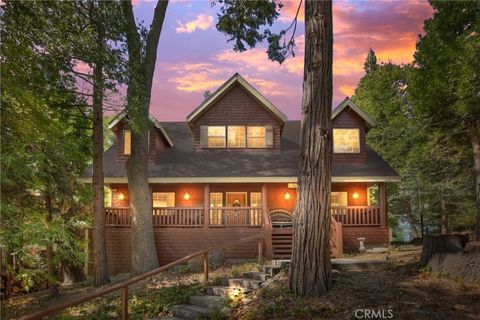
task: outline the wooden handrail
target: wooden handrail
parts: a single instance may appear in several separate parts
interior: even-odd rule
[[[204,260],[204,265],[205,281],[208,281],[208,252],[215,251],[235,246],[247,242],[255,240],[259,240],[259,261],[261,260],[263,245],[262,240],[269,236],[268,232],[263,232],[258,234],[241,239],[210,247],[206,249],[200,250],[168,264],[140,275],[135,276],[125,281],[109,286],[102,288],[78,298],[58,304],[23,317],[19,320],[30,320],[41,319],[46,316],[52,316],[62,311],[67,308],[80,304],[116,291],[122,289],[122,299],[123,303],[122,308],[122,319],[128,319],[128,287],[168,269],[199,256],[203,256]]]

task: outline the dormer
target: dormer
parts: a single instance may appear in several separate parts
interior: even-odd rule
[[[375,121],[356,105],[347,97],[332,111],[333,145],[333,162],[367,162],[366,135],[370,128],[376,126]]]
[[[110,122],[108,128],[114,132],[115,136],[115,140],[114,144],[116,149],[117,158],[117,162],[121,163],[125,163],[131,153],[131,131],[128,125],[127,117],[125,112],[122,112]],[[154,163],[156,158],[167,148],[172,147],[173,145],[172,141],[163,127],[153,116],[150,116],[151,127],[148,132],[149,139],[149,162]]]
[[[280,142],[282,130],[287,119],[285,115],[241,76],[237,72],[187,117],[187,121],[193,135],[193,144],[195,149],[268,149],[280,149]]]

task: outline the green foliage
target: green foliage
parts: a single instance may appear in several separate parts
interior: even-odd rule
[[[364,70],[366,74],[368,74],[373,71],[378,67],[377,62],[377,58],[375,53],[373,49],[371,48],[370,48],[365,62],[364,65]]]

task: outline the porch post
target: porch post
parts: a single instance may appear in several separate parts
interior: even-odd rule
[[[272,259],[273,255],[272,236],[272,227],[268,215],[267,198],[268,200],[267,193],[267,186],[266,184],[262,184],[262,189],[261,193],[262,197],[262,214],[264,230],[268,233],[266,240],[265,238],[266,252],[266,258],[268,259]]]
[[[380,226],[385,228],[386,226],[387,228],[387,207],[386,200],[387,202],[385,182],[382,182],[378,184],[379,188],[379,195],[380,215]]]
[[[204,228],[209,228],[210,224],[209,205],[210,201],[209,196],[209,184],[205,184],[204,187]]]

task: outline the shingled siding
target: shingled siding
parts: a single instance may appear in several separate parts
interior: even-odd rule
[[[343,226],[343,242],[345,250],[358,250],[359,246],[359,240],[356,240],[360,237],[366,237],[365,244],[367,247],[376,246],[389,246],[389,228],[371,227],[355,227]]]
[[[345,108],[341,113],[337,115],[333,121],[332,126],[334,128],[360,128],[360,153],[333,153],[333,163],[346,162],[354,163],[357,162],[367,162],[366,139],[366,123],[356,112],[349,108]]]
[[[263,230],[259,228],[191,228],[155,228],[154,233],[160,265],[164,265],[179,259],[196,251],[200,250],[226,242],[232,241],[257,234]],[[127,227],[110,227],[106,229],[106,240],[108,263],[108,270],[111,275],[122,273],[130,272],[131,256],[131,230]],[[247,258],[255,258],[258,251],[257,241],[250,243],[246,243],[239,246],[224,250],[224,258],[228,259]],[[89,274],[93,273],[93,264],[89,263]],[[90,256],[92,257],[92,248],[90,245]]]
[[[268,111],[240,86],[236,85],[214,104],[194,121],[192,130],[193,134],[193,139],[194,148],[200,149],[200,126],[209,125],[257,125],[262,126],[273,125],[273,149],[280,149],[281,130],[282,122],[275,117],[272,113]]]

